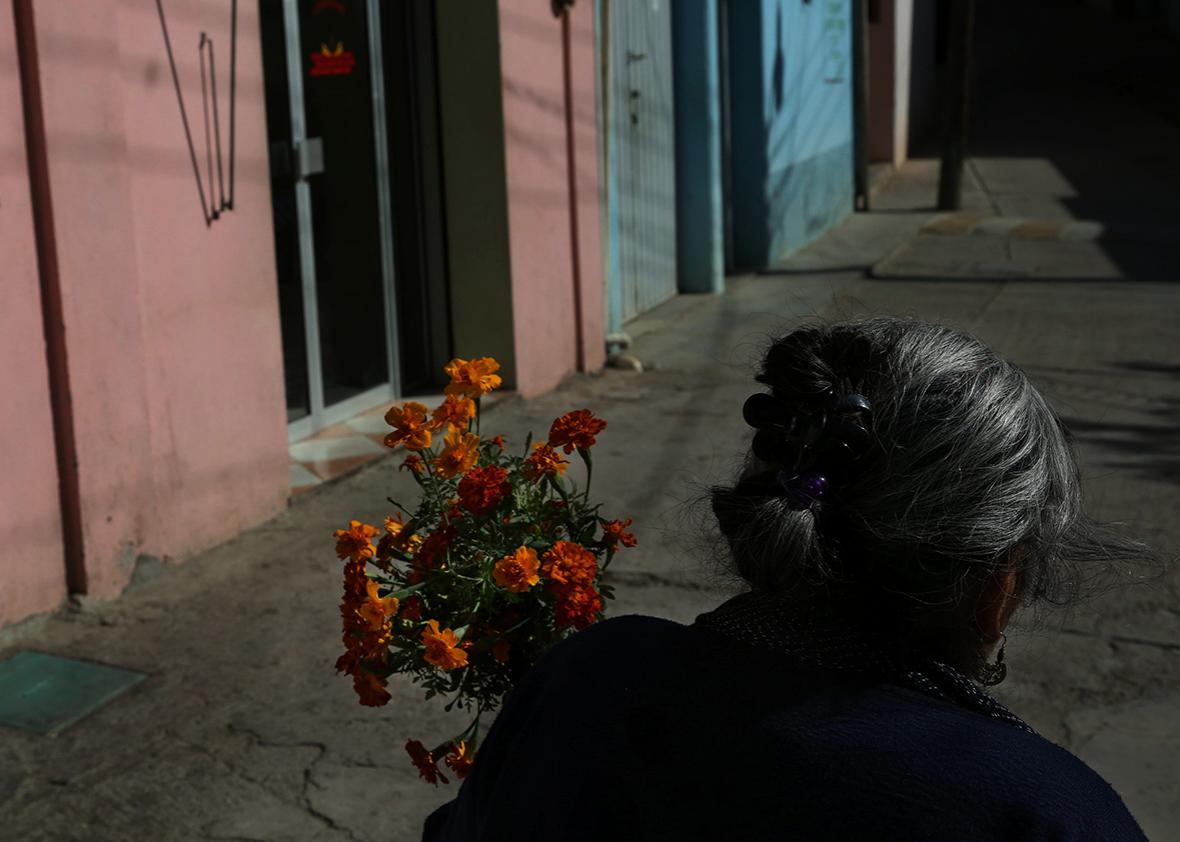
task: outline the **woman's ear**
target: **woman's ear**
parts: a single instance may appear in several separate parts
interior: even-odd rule
[[[1019,582],[1018,572],[1027,553],[1027,547],[1018,546],[1011,552],[1007,565],[984,584],[980,594],[976,619],[976,623],[985,641],[992,642],[999,640],[1012,615],[1019,605],[1020,600],[1017,594]]]

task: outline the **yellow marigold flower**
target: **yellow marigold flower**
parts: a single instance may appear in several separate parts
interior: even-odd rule
[[[550,580],[561,585],[572,586],[589,586],[593,581],[598,571],[596,556],[577,543],[566,541],[558,541],[543,555],[544,563],[542,571]]]
[[[429,620],[422,632],[422,641],[426,648],[423,660],[444,670],[448,670],[467,666],[467,652],[461,649],[455,634],[452,629],[439,630],[438,620]]]
[[[493,390],[501,385],[501,377],[495,373],[500,367],[499,363],[490,357],[467,360],[455,358],[443,368],[452,381],[443,389],[447,395],[461,395],[474,399]]]
[[[347,530],[339,529],[335,531],[334,536],[337,540],[336,549],[338,557],[342,559],[347,558],[355,562],[361,562],[374,557],[376,550],[371,539],[378,534],[377,528],[353,519]]]
[[[536,552],[532,548],[521,546],[512,555],[503,557],[495,565],[493,569],[493,578],[497,585],[511,592],[516,593],[524,592],[540,581],[538,573],[539,562]]]
[[[388,619],[398,612],[399,600],[395,597],[391,596],[380,598],[378,583],[370,578],[366,584],[367,593],[364,601],[357,610],[358,615],[366,622],[370,631],[379,632],[383,630]]]
[[[473,753],[469,753],[465,741],[460,741],[452,743],[444,760],[446,764],[456,775],[460,779],[465,778],[473,765],[474,757]]]
[[[408,450],[422,450],[430,447],[432,440],[431,428],[434,422],[428,420],[427,409],[424,405],[410,401],[401,406],[392,406],[385,415],[385,421],[396,429],[385,436],[384,444],[391,448],[401,444]]]
[[[434,461],[434,472],[443,477],[450,477],[464,473],[471,469],[477,461],[478,455],[479,437],[472,433],[468,433],[460,430],[452,429],[444,439],[444,448]]]
[[[423,542],[423,537],[417,534],[405,534],[406,523],[402,519],[401,514],[399,513],[394,517],[387,516],[384,520],[384,526],[390,540],[389,544],[391,548],[406,553],[413,553]]]
[[[474,417],[476,410],[474,400],[464,395],[448,394],[445,399],[433,412],[432,416],[434,425],[440,428],[447,426],[454,428],[464,429]]]

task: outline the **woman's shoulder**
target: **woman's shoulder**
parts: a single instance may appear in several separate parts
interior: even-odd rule
[[[973,804],[980,809],[979,821],[989,821],[996,811],[1022,822],[1024,838],[1143,840],[1144,836],[1119,795],[1104,778],[1075,755],[1041,735],[912,690],[891,685],[878,689],[875,703],[880,720],[872,740],[897,763],[899,757],[911,757],[908,781],[927,780],[932,788],[931,796],[956,799],[971,813]]]

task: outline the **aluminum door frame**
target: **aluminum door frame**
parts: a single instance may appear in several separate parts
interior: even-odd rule
[[[366,6],[373,106],[374,136],[382,272],[389,381],[328,407],[324,403],[316,281],[314,238],[310,186],[304,177],[297,179],[295,190],[308,379],[309,414],[288,424],[288,441],[293,442],[306,438],[324,429],[400,395],[400,363],[397,340],[397,316],[388,143],[386,133],[383,57],[381,46],[379,0],[366,0]],[[306,131],[298,0],[282,0],[291,122],[292,149],[296,150],[307,140]]]

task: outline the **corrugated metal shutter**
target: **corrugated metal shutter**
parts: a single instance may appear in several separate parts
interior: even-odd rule
[[[613,88],[610,98],[610,140],[614,146],[612,184],[617,191],[616,202],[618,242],[618,294],[612,297],[618,304],[618,320],[626,322],[677,293],[676,260],[675,151],[671,11],[671,0],[624,0],[611,3],[609,22]]]

